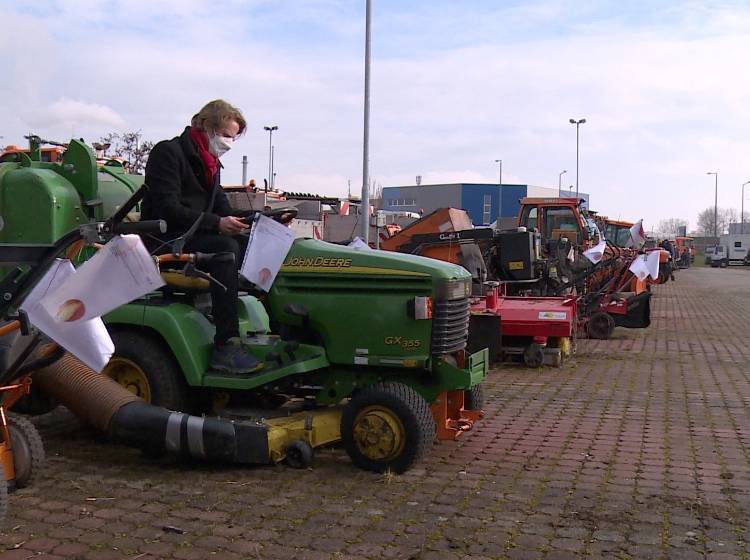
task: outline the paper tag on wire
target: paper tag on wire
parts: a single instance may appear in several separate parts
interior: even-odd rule
[[[295,239],[294,231],[264,215],[258,215],[254,222],[240,272],[246,279],[265,292],[270,291],[274,281]]]

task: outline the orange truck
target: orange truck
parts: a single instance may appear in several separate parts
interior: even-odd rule
[[[692,237],[684,236],[676,236],[675,241],[677,248],[677,263],[680,268],[688,268],[694,262],[696,254],[696,249],[694,244],[694,240]]]

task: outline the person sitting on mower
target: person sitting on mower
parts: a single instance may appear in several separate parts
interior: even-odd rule
[[[168,228],[163,238],[173,239],[185,233],[202,216],[199,227],[185,243],[185,251],[211,253],[229,252],[235,255],[235,261],[214,259],[208,271],[221,285],[211,282],[212,311],[216,330],[210,368],[235,373],[248,373],[263,367],[239,342],[238,306],[238,268],[242,263],[248,239],[246,235],[240,235],[249,225],[242,219],[252,212],[233,210],[220,184],[220,157],[230,149],[233,143],[246,129],[246,122],[240,110],[223,100],[214,100],[205,105],[192,119],[190,124],[180,136],[157,143],[150,152],[145,171],[145,182],[149,187],[141,206],[141,219],[164,219]],[[170,251],[166,245],[162,253]]]

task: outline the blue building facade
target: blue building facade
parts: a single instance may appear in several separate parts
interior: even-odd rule
[[[558,197],[558,188],[538,187],[520,184],[491,184],[456,183],[450,184],[395,186],[383,188],[383,200],[382,209],[390,211],[404,211],[415,212],[426,215],[440,208],[451,207],[465,209],[475,226],[489,225],[498,220],[508,222],[517,216],[520,208],[520,199],[527,196],[544,197]],[[580,197],[588,200],[588,195],[580,192]],[[562,196],[569,196],[564,190]]]

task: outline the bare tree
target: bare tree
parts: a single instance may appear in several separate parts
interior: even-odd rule
[[[657,230],[659,234],[659,237],[668,237],[677,235],[679,232],[681,227],[687,228],[688,222],[687,220],[680,218],[668,218],[660,221]]]
[[[716,231],[718,235],[722,235],[728,231],[730,223],[739,223],[739,211],[734,208],[716,208],[717,222]],[[697,220],[697,230],[701,235],[709,237],[714,235],[714,219],[715,211],[714,207],[709,207],[699,212]],[[747,211],[744,215],[748,216]]]
[[[105,156],[112,157],[120,157],[126,160],[128,173],[140,174],[144,171],[147,160],[154,143],[143,139],[140,130],[134,132],[116,133],[111,133],[101,138],[101,144],[109,144],[109,148],[105,152]]]

